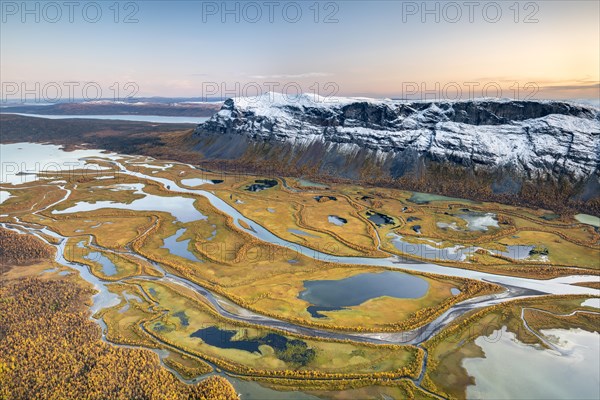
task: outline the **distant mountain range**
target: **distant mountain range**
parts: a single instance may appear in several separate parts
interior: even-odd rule
[[[184,99],[159,99],[151,98],[149,99],[136,99],[136,101],[115,101],[105,100],[82,102],[66,102],[54,104],[14,104],[3,106],[0,110],[1,113],[17,113],[43,115],[145,115],[170,116],[209,117],[221,108],[222,102],[207,102],[195,101]]]

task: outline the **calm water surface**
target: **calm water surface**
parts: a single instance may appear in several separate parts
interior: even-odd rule
[[[504,327],[487,337],[479,337],[475,342],[485,352],[485,358],[464,359],[463,365],[469,374],[475,378],[475,384],[467,387],[467,398],[472,399],[596,399],[600,398],[600,364],[597,359],[600,352],[600,335],[577,329],[568,330],[560,329],[541,330],[543,334],[561,348],[561,353],[524,344],[518,341],[513,333],[509,332]]]
[[[171,253],[175,255],[186,259],[195,262],[204,262],[199,259],[188,249],[190,241],[190,239],[183,240],[179,240],[186,231],[186,227],[178,230],[175,234],[164,239],[164,245],[161,247],[168,249]]]
[[[371,299],[386,296],[398,298],[418,298],[425,295],[429,287],[428,281],[416,276],[394,271],[387,271],[379,273],[365,273],[338,280],[326,280],[304,281],[305,290],[298,297],[316,306],[329,307],[346,307],[359,305]]]
[[[51,115],[37,114],[13,113],[12,114],[30,117],[53,119],[88,119],[111,120],[133,121],[140,122],[165,123],[180,123],[199,124],[205,122],[210,118],[206,117],[193,117],[167,116],[145,115]]]

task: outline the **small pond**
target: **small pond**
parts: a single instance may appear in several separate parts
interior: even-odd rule
[[[222,329],[214,326],[205,328],[200,329],[192,333],[190,337],[200,338],[205,343],[211,346],[218,347],[224,349],[234,349],[246,351],[253,353],[260,352],[259,346],[263,345],[267,345],[273,348],[276,352],[284,351],[291,345],[301,343],[306,346],[305,342],[298,340],[290,340],[284,336],[279,334],[270,333],[262,337],[251,339],[233,339],[239,331]]]
[[[248,186],[245,190],[253,192],[256,192],[272,188],[273,187],[277,186],[278,183],[277,180],[269,179],[258,179],[252,184]]]
[[[591,225],[596,227],[600,227],[600,217],[595,216],[586,214],[577,214],[576,216],[575,214],[575,219],[580,222],[586,224]]]
[[[367,211],[366,215],[368,219],[374,223],[379,227],[383,225],[393,225],[394,221],[393,217],[388,216],[384,214],[372,211]]]
[[[136,167],[142,167],[150,169],[155,169],[164,171],[174,166],[172,165],[174,164],[169,164],[159,165],[143,163],[129,163],[131,166]]]
[[[333,201],[337,201],[337,198],[334,196],[324,196],[318,195],[320,196],[314,196],[314,199],[318,202],[326,201],[328,200]]]
[[[116,274],[117,270],[115,264],[107,257],[103,254],[99,252],[90,252],[88,255],[84,256],[85,259],[91,261],[98,263],[102,266],[102,271],[104,275],[108,276],[112,276]]]
[[[560,218],[560,214],[548,213],[543,215],[539,218],[549,221],[555,220],[559,218]]]
[[[175,313],[174,312],[173,316],[179,319],[180,323],[183,327],[185,327],[189,326],[189,318],[185,312],[186,311],[180,311]]]
[[[207,180],[199,178],[189,178],[187,179],[182,179],[181,182],[182,184],[190,187],[194,187],[206,184],[213,184],[212,180]]]
[[[344,218],[339,217],[335,215],[329,215],[328,218],[328,222],[337,226],[341,226],[345,225],[348,221]]]
[[[494,213],[467,212],[469,213],[455,215],[467,222],[467,229],[470,231],[487,231],[489,227],[499,227],[498,222]]]
[[[190,239],[180,240],[181,236],[186,232],[186,228],[180,228],[175,234],[164,239],[164,244],[161,248],[168,249],[171,254],[181,257],[194,262],[204,262],[199,259],[188,249],[189,245]]]
[[[600,309],[600,298],[591,298],[593,299],[588,299],[583,302],[582,303],[581,305]]]
[[[535,246],[529,245],[506,245],[506,251],[493,251],[497,254],[516,260],[521,260],[529,258],[534,247]]]
[[[469,212],[455,215],[455,217],[462,219],[466,222],[466,230],[471,231],[487,231],[489,227],[499,227],[498,222],[494,213],[485,213],[470,211]],[[443,229],[449,229],[457,231],[464,230],[458,226],[456,222],[444,222],[440,221],[436,223],[436,227]]]

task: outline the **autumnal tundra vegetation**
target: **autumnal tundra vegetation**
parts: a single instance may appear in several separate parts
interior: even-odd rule
[[[0,227],[0,257],[0,265],[8,266],[11,265],[21,265],[45,259],[51,258],[54,254],[54,248],[46,244],[42,241],[31,236]]]
[[[229,380],[253,380],[265,390],[300,391],[326,398],[463,398],[472,378],[458,366],[465,358],[482,356],[474,340],[486,333],[476,330],[481,323],[505,325],[525,343],[540,343],[538,330],[550,327],[594,329],[598,316],[580,304],[588,297],[541,297],[464,310],[453,320],[443,321],[448,311],[490,299],[506,291],[500,285],[450,272],[460,270],[540,280],[576,275],[579,288],[597,288],[589,276],[600,278],[600,234],[597,227],[577,221],[571,213],[557,214],[549,210],[433,195],[387,187],[364,186],[349,182],[316,182],[300,178],[225,173],[203,170],[190,165],[138,156],[117,156],[117,161],[96,157],[93,162],[106,168],[87,175],[79,171],[52,171],[27,184],[1,186],[11,194],[2,205],[0,236],[3,273],[0,291],[0,398],[19,398],[34,392],[38,398],[238,398]],[[448,275],[428,272],[429,263],[447,267]],[[442,320],[444,325],[429,333],[430,323]]]
[[[0,399],[43,398],[131,399],[136,398],[159,399],[238,399],[235,391],[223,377],[212,376],[195,385],[187,385],[181,382],[161,366],[157,356],[149,350],[129,348],[119,348],[101,341],[100,327],[89,319],[89,312],[85,307],[93,290],[83,287],[76,280],[42,279],[35,276],[8,281],[3,274],[0,289]]]

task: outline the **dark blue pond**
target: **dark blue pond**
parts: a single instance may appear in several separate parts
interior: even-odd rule
[[[379,273],[365,273],[338,280],[327,280],[305,281],[304,285],[306,289],[300,293],[298,297],[312,304],[307,309],[315,319],[324,317],[318,311],[333,311],[347,307],[359,305],[371,299],[386,296],[398,298],[418,298],[425,295],[429,286],[428,281],[416,276],[394,271],[386,271]]]
[[[182,326],[186,327],[189,326],[189,319],[185,311],[180,311],[178,312],[173,314],[173,316],[179,319]]]
[[[257,179],[259,180],[255,180],[255,183],[248,186],[245,190],[251,191],[252,192],[256,192],[268,189],[277,186],[278,183],[277,180],[267,179]]]
[[[381,213],[371,211],[367,211],[366,215],[368,219],[374,223],[379,227],[383,225],[394,225],[394,218]]]
[[[328,222],[337,226],[342,226],[348,222],[347,219],[334,215],[329,215],[328,218]]]
[[[305,341],[297,339],[288,339],[287,337],[274,333],[270,333],[264,336],[250,340],[231,340],[238,332],[234,330],[225,330],[214,326],[200,329],[189,336],[200,338],[206,344],[224,349],[234,349],[252,352],[260,352],[259,347],[262,345],[267,345],[273,348],[278,358],[293,365],[299,366],[306,365],[315,358],[315,351],[307,346]]]
[[[231,340],[237,333],[237,331],[231,330],[223,330],[217,327],[211,326],[211,327],[200,329],[190,335],[190,336],[199,338],[206,344],[224,349],[236,349],[251,352],[259,352],[259,347],[262,343],[257,340]]]

